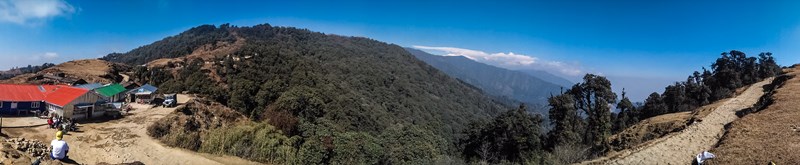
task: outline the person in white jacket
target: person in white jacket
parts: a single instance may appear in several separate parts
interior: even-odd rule
[[[69,147],[66,142],[62,140],[63,134],[60,130],[56,134],[56,139],[55,139],[51,142],[52,152],[50,155],[52,159],[57,160],[61,160],[66,159],[68,151],[69,151]]]

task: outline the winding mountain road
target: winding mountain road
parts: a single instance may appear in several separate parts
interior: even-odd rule
[[[711,149],[720,139],[725,132],[724,126],[739,118],[735,112],[753,106],[763,94],[762,86],[771,82],[772,77],[763,81],[753,84],[742,93],[734,98],[728,100],[722,105],[718,107],[700,122],[696,122],[679,132],[671,134],[653,141],[643,146],[628,150],[623,151],[616,155],[593,161],[590,164],[689,164],[698,153]]]

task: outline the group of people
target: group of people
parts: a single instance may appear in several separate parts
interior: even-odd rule
[[[68,120],[63,119],[60,117],[54,117],[56,116],[48,118],[48,122],[49,128],[53,129],[57,129],[57,130],[66,132],[69,131],[73,131],[75,127],[74,122],[72,122]]]

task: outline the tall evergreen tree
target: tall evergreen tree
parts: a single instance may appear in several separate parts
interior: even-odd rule
[[[617,115],[614,128],[615,132],[619,132],[638,121],[636,109],[633,105],[633,104],[626,95],[626,93],[624,89],[623,90],[621,96],[622,98],[616,107],[619,111]]]
[[[767,53],[760,53],[758,58],[759,64],[759,70],[758,68],[759,75],[761,79],[774,76],[781,72],[781,68],[780,67],[776,62],[774,58],[770,52],[765,52]]]
[[[645,100],[645,104],[642,111],[643,118],[641,119],[653,117],[662,114],[667,113],[667,107],[662,100],[662,96],[655,92],[654,92],[649,95],[649,97]]]
[[[553,127],[548,134],[548,147],[552,148],[559,145],[570,144],[577,144],[581,142],[583,121],[580,117],[579,113],[575,107],[575,102],[572,96],[567,94],[562,94],[557,96],[551,96],[548,100],[550,106],[549,115],[550,123]]]
[[[467,137],[459,142],[462,147],[462,154],[469,160],[484,160],[493,163],[499,163],[503,161],[520,162],[524,162],[535,161],[537,153],[541,151],[542,146],[540,138],[540,133],[541,117],[532,115],[525,111],[525,105],[521,105],[518,109],[510,110],[494,118],[491,122],[486,124],[476,123],[470,125],[470,128],[465,131]]]
[[[575,99],[577,108],[587,115],[586,133],[584,135],[584,142],[591,145],[598,152],[604,152],[607,144],[606,137],[610,136],[612,128],[611,114],[610,109],[610,104],[616,102],[616,94],[611,91],[611,82],[604,77],[592,74],[588,74],[583,77],[584,82],[573,86],[573,87],[569,92]]]

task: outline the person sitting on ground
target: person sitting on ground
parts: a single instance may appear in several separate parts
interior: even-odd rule
[[[51,142],[52,152],[50,155],[52,159],[57,160],[62,160],[67,159],[67,154],[69,150],[69,147],[66,142],[62,140],[63,134],[61,131],[57,131],[59,132],[56,132],[56,139],[55,139]]]

